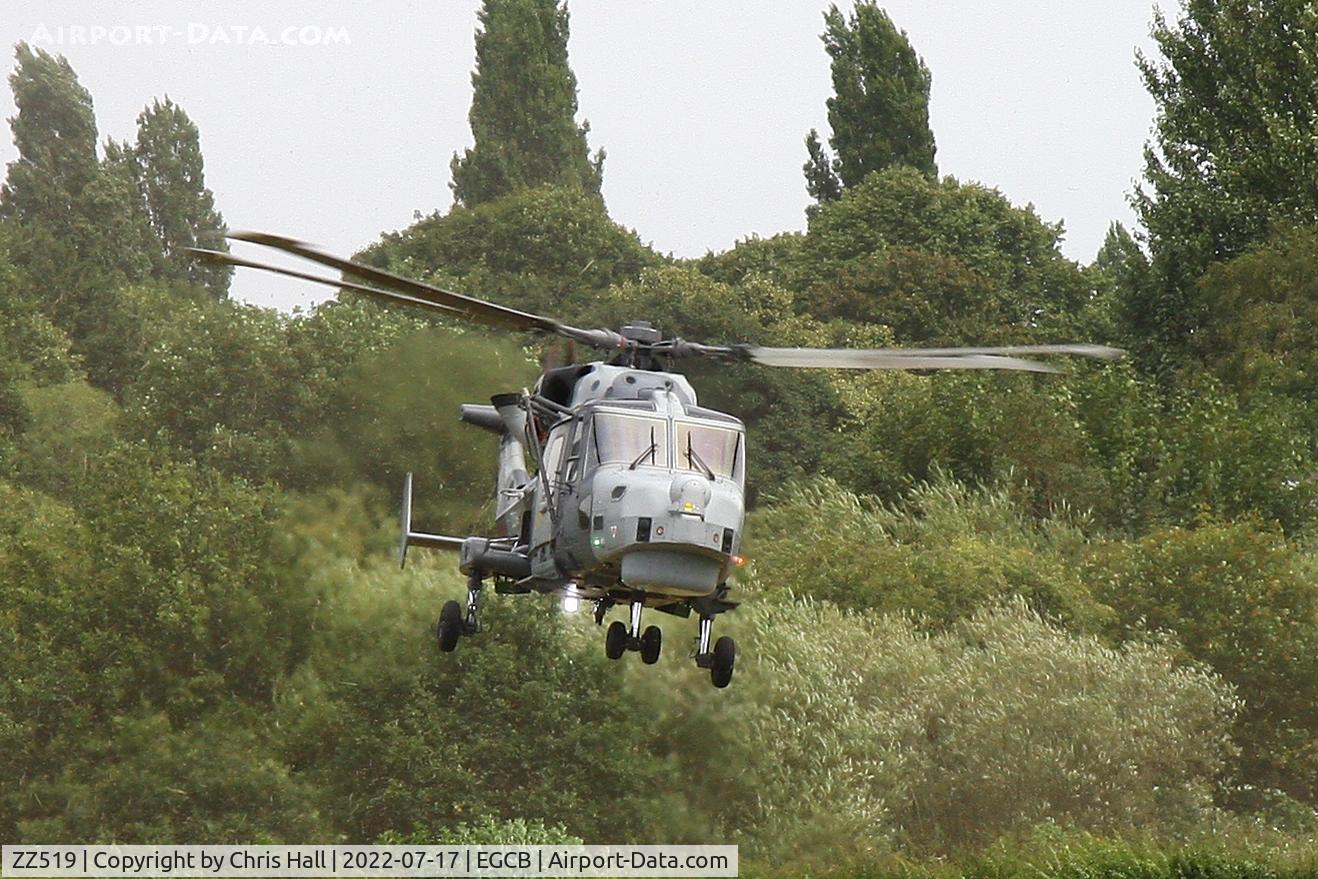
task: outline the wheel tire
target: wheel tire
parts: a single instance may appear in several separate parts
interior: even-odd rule
[[[662,632],[659,627],[651,625],[642,634],[640,651],[642,659],[645,664],[655,664],[660,656],[662,644]]]
[[[629,638],[628,628],[623,622],[615,620],[607,629],[605,643],[605,652],[608,659],[616,660],[620,658],[626,650]]]
[[[721,689],[727,687],[732,680],[736,654],[736,647],[734,639],[728,636],[718,638],[713,650],[713,659],[711,667],[711,679],[714,686]]]
[[[463,609],[457,601],[451,600],[443,604],[437,628],[437,637],[440,650],[444,652],[452,652],[456,647],[462,631],[463,619]]]

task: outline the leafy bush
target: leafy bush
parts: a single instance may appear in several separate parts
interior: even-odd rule
[[[952,624],[979,608],[1013,596],[1023,597],[1036,611],[1083,630],[1096,630],[1111,612],[1091,598],[1078,569],[1089,548],[1083,534],[1061,519],[1038,521],[1024,515],[1005,489],[973,490],[944,478],[911,491],[900,505],[889,507],[824,479],[790,485],[782,496],[750,515],[746,553],[751,561],[748,588],[767,595],[796,595],[831,601],[842,607],[909,614],[940,626]]]
[[[402,575],[387,557],[361,563],[319,540],[297,541],[297,552],[285,561],[286,575],[316,597],[316,611],[303,622],[310,638],[307,659],[284,680],[277,699],[276,719],[283,732],[283,758],[322,793],[323,811],[348,839],[367,842],[386,832],[444,828],[489,817],[502,821],[547,819],[563,824],[571,834],[597,842],[639,837],[648,821],[646,801],[659,780],[659,767],[648,754],[652,733],[649,719],[617,681],[618,670],[592,642],[589,649],[563,634],[567,625],[557,608],[529,598],[512,599],[487,593],[481,636],[463,640],[455,654],[439,656],[432,626],[445,599],[459,596],[462,582],[446,556],[429,564],[420,553]],[[349,504],[341,514],[355,516]]]
[[[1318,584],[1313,560],[1275,531],[1247,521],[1157,532],[1135,542],[1109,545],[1096,554],[1084,574],[1099,596],[1118,612],[1111,633],[1121,639],[1139,638],[1149,631],[1170,632],[1178,639],[1185,657],[1209,665],[1236,688],[1244,704],[1235,731],[1241,748],[1241,780],[1251,787],[1281,790],[1314,806],[1318,803]]]
[[[1232,752],[1228,731],[1237,704],[1229,688],[1208,672],[1182,666],[1168,646],[1133,644],[1118,650],[1050,626],[1020,604],[978,613],[945,633],[929,636],[899,617],[846,613],[822,603],[805,601],[795,604],[757,604],[746,609],[737,631],[747,646],[734,689],[723,695],[698,688],[686,668],[664,680],[675,703],[663,736],[684,776],[714,783],[697,802],[754,855],[772,858],[865,857],[896,843],[923,852],[946,852],[974,846],[1046,820],[1102,831],[1136,828],[1165,834],[1182,831],[1213,816],[1212,789]]]
[[[488,817],[476,821],[459,823],[455,826],[434,830],[418,829],[406,835],[391,831],[382,835],[378,841],[382,844],[435,845],[578,845],[584,843],[581,839],[571,835],[560,825],[547,825],[541,820],[516,819],[503,821]]]

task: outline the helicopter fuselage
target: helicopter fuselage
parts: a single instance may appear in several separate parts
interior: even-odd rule
[[[504,590],[557,592],[586,600],[637,601],[686,615],[689,603],[725,592],[727,579],[737,565],[744,517],[745,441],[743,422],[729,415],[700,407],[689,383],[681,375],[595,362],[546,372],[532,394],[496,396],[493,406],[464,406],[462,419],[500,434],[497,516],[505,538],[463,548],[462,568],[469,574],[483,569],[505,580]],[[528,474],[527,451],[535,462],[535,476]]]

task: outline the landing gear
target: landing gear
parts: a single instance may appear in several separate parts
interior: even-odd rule
[[[713,617],[709,615],[701,615],[699,623],[699,634],[695,660],[698,667],[710,669],[712,683],[717,688],[726,688],[732,680],[735,665],[736,647],[734,639],[728,636],[723,636],[718,639],[711,652],[710,647]]]
[[[478,615],[479,611],[479,595],[483,587],[483,579],[479,573],[473,572],[468,579],[468,596],[465,613],[458,601],[450,600],[443,605],[437,627],[437,638],[440,651],[451,652],[455,650],[461,636],[475,634],[480,631]]]
[[[728,636],[721,636],[715,644],[711,669],[711,678],[713,685],[717,688],[726,688],[731,682],[734,670],[736,650],[734,639]]]
[[[651,625],[647,628],[641,638],[640,649],[642,660],[645,664],[654,665],[660,657],[662,642],[662,631],[656,626]]]
[[[455,650],[462,630],[462,609],[457,601],[449,600],[442,608],[437,628],[437,637],[440,650],[444,652],[451,652]]]
[[[478,615],[479,609],[479,598],[483,585],[483,579],[480,573],[473,571],[468,577],[468,597],[463,630],[463,634],[474,634],[480,631]]]
[[[605,652],[607,657],[612,660],[618,660],[628,648],[629,637],[626,625],[620,621],[615,621],[607,628],[605,643]]]
[[[662,645],[662,632],[658,626],[651,625],[641,632],[641,620],[644,607],[644,596],[639,594],[633,597],[629,605],[629,624],[618,621],[611,623],[606,631],[605,650],[607,658],[617,660],[627,651],[639,651],[644,664],[655,664],[660,657]],[[603,616],[614,603],[610,600],[606,599],[596,604],[596,622],[602,622]]]

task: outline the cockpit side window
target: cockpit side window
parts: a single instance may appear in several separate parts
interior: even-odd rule
[[[742,461],[744,461],[742,431],[698,423],[678,421],[676,425],[676,452],[677,468],[681,470],[708,471],[717,476],[736,480],[740,483],[744,478]]]
[[[601,463],[622,463],[628,465],[670,467],[668,423],[665,419],[628,414],[597,412],[594,419],[594,449]]]
[[[546,444],[543,459],[545,476],[551,484],[557,479],[560,464],[562,460],[567,433],[567,427],[558,427],[553,430]]]

